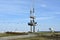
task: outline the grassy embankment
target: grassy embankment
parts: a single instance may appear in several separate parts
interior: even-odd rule
[[[18,32],[7,32],[3,33],[0,33],[0,37],[12,36],[21,35],[27,35],[27,33],[23,32],[22,33]]]
[[[56,39],[60,40],[60,38],[57,38],[57,36],[50,36],[53,35],[53,33],[47,32],[42,32],[37,34],[41,36],[34,37],[24,38],[12,39],[15,40],[58,40]],[[60,33],[54,33],[54,34],[59,35],[60,35]],[[50,34],[50,35],[49,36],[49,34]]]
[[[14,34],[12,34],[0,33],[0,37],[10,36],[14,36]]]

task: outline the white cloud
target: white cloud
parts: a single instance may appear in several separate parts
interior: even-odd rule
[[[41,7],[47,7],[47,5],[45,4],[41,4]]]
[[[42,20],[53,19],[55,17],[39,17],[41,18],[37,18],[37,20]]]

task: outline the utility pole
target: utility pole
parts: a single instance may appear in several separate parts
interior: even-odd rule
[[[34,0],[32,0],[32,2],[30,10],[30,22],[28,24],[30,27],[30,32],[35,32],[35,27],[37,23],[36,21],[35,23],[35,17],[34,12],[35,14],[34,4]]]

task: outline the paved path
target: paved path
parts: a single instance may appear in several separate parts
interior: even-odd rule
[[[4,37],[0,37],[0,40],[10,40],[20,38],[22,38],[33,37],[37,35],[29,34],[29,35],[25,35],[13,36]]]

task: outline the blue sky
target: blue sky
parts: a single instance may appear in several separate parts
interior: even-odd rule
[[[29,22],[29,15],[30,11],[29,13],[31,6],[31,0],[0,0],[0,32],[1,32],[5,31],[3,32],[8,31],[29,31],[30,28],[27,23]],[[36,23],[38,23],[36,27],[36,32],[39,28],[40,31],[48,31],[49,29],[47,28],[53,27],[55,31],[60,31],[60,0],[35,0],[34,9],[35,7],[36,20],[34,20],[38,22]]]

